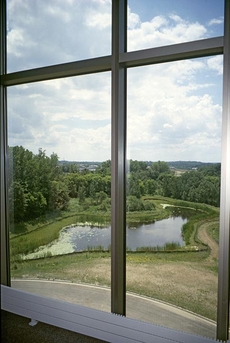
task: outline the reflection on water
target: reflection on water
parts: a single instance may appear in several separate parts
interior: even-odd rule
[[[22,258],[27,259],[36,258],[51,255],[60,255],[74,252],[78,252],[90,249],[95,249],[99,247],[102,249],[108,249],[111,243],[111,226],[103,227],[93,227],[89,225],[79,226],[81,225],[71,225],[61,231],[59,238],[48,245],[39,247],[39,249],[33,253],[27,255]],[[136,227],[127,228],[126,233],[127,247],[134,252],[137,248],[144,247],[152,247],[163,246],[167,243],[175,242],[181,245],[184,245],[183,239],[181,235],[181,228],[187,221],[187,219],[181,216],[172,217],[149,224],[142,224]]]
[[[184,245],[183,239],[181,235],[181,229],[183,225],[187,222],[187,219],[180,217],[172,217],[159,221],[153,223],[140,225],[134,228],[127,228],[126,237],[127,243],[127,247],[131,250],[135,251],[137,247],[162,246],[168,242],[175,242]],[[68,233],[70,234],[70,240],[72,244],[75,251],[81,251],[86,250],[90,247],[96,247],[100,246],[106,249],[109,247],[111,240],[111,226],[103,228],[92,227],[88,226],[76,226],[68,229]]]

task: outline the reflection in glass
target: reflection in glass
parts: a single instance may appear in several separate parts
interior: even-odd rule
[[[176,1],[166,0],[156,0],[148,2],[148,7],[146,3],[135,0],[128,0],[128,51],[139,50],[145,48],[150,48],[192,41],[219,36],[223,35],[224,0],[212,0],[208,2],[204,0],[184,1],[180,0]]]
[[[128,118],[127,129],[128,145],[127,204],[127,236],[132,229],[139,235],[144,235],[146,242],[140,240],[135,252],[127,245],[127,316],[186,332],[215,338],[217,297],[217,273],[219,221],[221,134],[221,111],[222,57],[212,57],[203,59],[183,61],[147,67],[128,69]],[[134,312],[134,303],[139,310]],[[213,61],[219,62],[214,66]]]
[[[110,226],[110,191],[111,183],[110,160],[110,73],[65,79],[13,87],[8,90],[9,146],[9,198],[11,273],[13,287],[39,294],[64,300],[110,312],[110,236],[107,241],[103,246],[103,237],[96,234],[95,228],[103,232],[105,227]],[[104,294],[103,301],[99,301],[100,292]],[[76,235],[74,240],[72,234]]]
[[[29,69],[33,68],[91,58],[110,54],[111,9],[111,5],[110,1],[76,0],[78,1],[58,1],[54,0],[44,1],[35,1],[26,0],[21,2],[12,0],[7,0],[7,62],[8,72]]]

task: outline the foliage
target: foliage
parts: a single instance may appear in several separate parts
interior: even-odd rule
[[[89,210],[93,211],[109,212],[111,208],[111,160],[96,164],[93,171],[81,169],[79,164],[75,162],[58,162],[58,156],[53,153],[49,158],[41,148],[36,155],[21,146],[9,147],[9,185],[10,221],[17,224],[40,217],[52,211],[59,210],[68,210],[69,199],[78,199],[78,207],[77,212]],[[128,166],[126,194],[127,194],[127,212],[144,211],[150,211],[154,209],[153,201],[142,201],[145,196],[161,196],[180,200],[219,206],[220,192],[220,164],[205,164],[197,163],[196,169],[185,171],[180,174],[176,173],[175,167],[170,168],[168,163],[163,161],[149,162],[130,160]],[[177,162],[181,165],[191,166],[185,162]]]
[[[126,208],[127,212],[144,211],[150,211],[155,208],[155,206],[153,202],[146,200],[144,201],[132,195],[131,195],[127,197],[126,206]]]
[[[33,219],[56,209],[64,209],[67,207],[69,198],[67,193],[65,184],[60,179],[59,169],[57,167],[58,158],[56,154],[52,154],[49,158],[41,148],[36,155],[21,146],[9,147],[9,198],[10,208],[9,212],[10,216],[10,221],[16,223]]]

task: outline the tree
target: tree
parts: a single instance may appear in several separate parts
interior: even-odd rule
[[[128,176],[127,183],[127,195],[131,195],[137,197],[135,198],[140,198],[141,196],[141,191],[139,181],[135,174],[133,173],[132,173]]]
[[[154,195],[156,191],[157,185],[156,181],[151,179],[147,179],[144,183],[145,190],[145,194],[152,195]]]
[[[34,193],[28,192],[26,195],[26,204],[27,202],[26,210],[26,214],[25,219],[32,219],[40,216],[45,213],[47,206],[47,202],[45,198],[41,192],[32,192]]]
[[[60,210],[66,210],[68,206],[69,198],[68,194],[68,190],[65,183],[61,181],[52,181],[51,184],[51,190],[49,200],[50,201],[49,208],[53,210],[57,209]]]
[[[39,150],[37,155],[26,149],[21,146],[16,146],[14,147],[9,147],[9,162],[10,168],[9,179],[9,193],[11,212],[10,216],[17,222],[35,218],[51,210],[63,208],[63,209],[67,207],[68,198],[65,193],[67,187],[62,184],[61,170],[58,166],[58,156],[53,153],[49,158],[41,148]],[[54,193],[59,195],[57,199],[54,198]],[[59,186],[54,186],[54,182],[59,183]]]
[[[22,222],[24,219],[26,213],[27,207],[27,201],[24,188],[22,184],[21,183],[17,181],[13,181],[9,189],[9,214],[10,222]]]
[[[126,208],[127,212],[131,212],[144,210],[143,209],[143,205],[142,201],[135,196],[131,195],[130,194],[127,198],[126,203]]]

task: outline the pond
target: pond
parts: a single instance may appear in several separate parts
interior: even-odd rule
[[[61,231],[59,239],[45,246],[40,247],[36,252],[24,256],[25,259],[36,258],[48,255],[59,255],[73,252],[77,252],[99,248],[108,249],[111,243],[111,226],[103,227],[99,227],[87,225],[81,226],[74,224],[65,228]],[[135,251],[137,248],[144,247],[152,247],[163,246],[167,243],[175,242],[182,246],[184,245],[183,239],[181,235],[181,227],[189,220],[183,216],[173,216],[168,218],[148,224],[140,224],[139,226],[126,228],[126,244],[129,250]]]
[[[187,219],[183,219],[180,215],[179,217],[172,217],[162,220],[158,221],[148,224],[140,224],[139,226],[127,228],[126,233],[126,244],[129,250],[135,251],[138,247],[161,246],[168,242],[175,242],[184,245],[183,239],[181,235],[181,229],[183,225],[187,222]],[[74,226],[68,229],[68,233],[70,236],[70,241],[73,246],[74,251],[81,251],[86,250],[90,247],[95,248],[98,246],[102,247],[107,250],[110,245],[111,241],[111,227],[100,228],[87,226]]]

